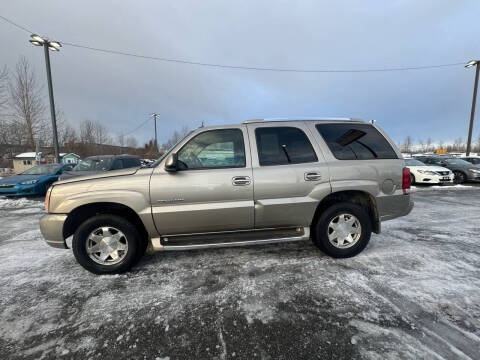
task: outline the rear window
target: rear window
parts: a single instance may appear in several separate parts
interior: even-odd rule
[[[372,126],[367,124],[359,124],[344,123],[340,124],[317,124],[316,127],[318,131],[324,139],[335,157],[340,160],[358,160],[381,159],[397,159],[398,157],[392,147],[379,131]]]
[[[256,140],[258,150],[259,162],[261,166],[292,164],[315,162],[318,160],[313,148],[309,140],[303,131],[298,128],[292,127],[264,127],[255,129]]]

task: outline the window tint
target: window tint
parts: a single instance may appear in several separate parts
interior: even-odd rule
[[[255,130],[259,161],[261,166],[303,163],[312,162],[317,162],[317,157],[309,140],[303,131],[294,127],[262,127]]]
[[[359,124],[343,123],[341,124],[317,124],[316,128],[323,137],[335,157],[340,160],[353,160],[376,159],[397,159],[398,157],[393,149],[386,139],[381,135],[379,131],[372,126],[367,124]]]
[[[220,129],[202,132],[189,141],[177,154],[178,164],[180,170],[191,169],[220,168],[241,167],[246,167],[243,133],[240,129]]]
[[[115,159],[115,161],[113,163],[112,170],[115,170],[124,168],[123,161],[122,159]]]
[[[124,167],[126,168],[137,167],[141,166],[140,159],[136,158],[125,158],[123,159]]]

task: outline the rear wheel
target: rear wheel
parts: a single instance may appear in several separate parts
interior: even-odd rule
[[[336,258],[345,258],[355,256],[365,248],[369,241],[371,234],[371,222],[368,214],[361,206],[347,202],[334,205],[324,211],[317,221],[313,240],[316,246],[329,255]]]
[[[115,215],[98,215],[87,220],[81,224],[75,233],[72,243],[73,253],[78,262],[87,270],[96,274],[114,274],[126,271],[136,264],[143,254],[144,250],[144,240],[135,226],[122,217]]]
[[[465,182],[466,180],[466,176],[463,172],[459,171],[454,171],[454,183],[457,184],[461,184]]]

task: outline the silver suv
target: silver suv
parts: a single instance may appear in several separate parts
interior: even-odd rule
[[[326,254],[339,258],[355,256],[366,247],[372,231],[379,234],[382,221],[406,215],[411,211],[413,204],[408,193],[410,186],[410,174],[396,146],[377,126],[353,119],[326,119],[290,120],[277,119],[273,120],[250,120],[241,124],[200,128],[191,133],[149,167],[121,170],[55,182],[46,195],[47,214],[40,221],[41,231],[48,244],[55,247],[67,248],[66,239],[73,235],[72,248],[77,261],[86,269],[97,274],[124,272],[135,265],[146,251],[199,249],[204,248],[285,242],[310,239]]]

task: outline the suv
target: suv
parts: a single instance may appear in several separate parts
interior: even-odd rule
[[[471,181],[475,182],[480,181],[480,165],[475,165],[469,162],[459,158],[448,157],[442,156],[417,156],[414,158],[419,160],[427,165],[434,166],[440,166],[449,169],[453,172],[454,176],[454,183],[461,184],[467,181]]]
[[[250,120],[238,125],[203,127],[192,132],[149,167],[111,172],[56,182],[49,190],[46,197],[47,214],[40,221],[41,231],[48,244],[55,247],[67,248],[65,239],[73,235],[71,247],[78,262],[89,271],[99,274],[124,272],[137,263],[146,250],[183,250],[284,242],[311,239],[317,247],[330,256],[339,258],[350,257],[360,253],[369,241],[371,232],[380,233],[381,222],[407,215],[413,207],[408,191],[410,187],[410,174],[399,151],[394,144],[377,126],[351,119],[277,120]]]
[[[59,179],[62,180],[74,177],[94,174],[107,171],[123,169],[125,168],[138,167],[142,166],[139,156],[123,154],[121,155],[100,155],[88,157],[81,161],[70,171],[64,173]]]

